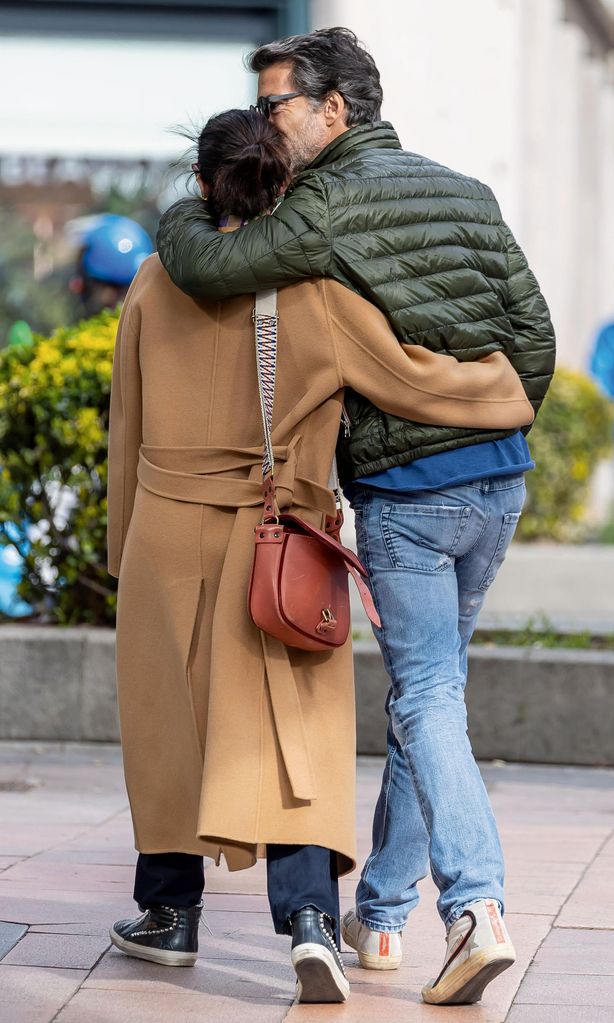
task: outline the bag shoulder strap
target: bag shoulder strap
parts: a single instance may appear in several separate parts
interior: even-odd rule
[[[258,380],[264,442],[262,471],[263,481],[269,476],[274,477],[274,458],[271,434],[272,434],[273,412],[276,382],[277,352],[277,326],[278,322],[277,303],[277,289],[256,292],[253,317],[255,326],[255,338]],[[335,495],[338,513],[331,528],[339,529],[342,519],[341,494],[337,468],[336,455],[332,462],[328,485]]]
[[[277,349],[277,289],[256,292],[254,315],[257,369],[264,442],[262,471],[263,479],[274,473],[274,462],[273,447],[271,438],[276,379]]]

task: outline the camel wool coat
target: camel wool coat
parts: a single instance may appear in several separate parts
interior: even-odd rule
[[[314,844],[336,850],[341,874],[354,866],[355,717],[351,642],[334,652],[316,653],[291,649],[259,631],[248,616],[247,601],[255,528],[262,514],[261,485],[262,434],[254,348],[253,295],[212,303],[194,301],[174,286],[155,255],[144,262],[127,296],[120,321],[114,361],[109,444],[108,567],[119,579],[117,630],[117,681],[125,773],[138,850],[148,853],[173,851],[225,857],[230,870],[250,866],[268,843]],[[288,287],[278,294],[279,333],[273,439],[279,504],[322,527],[325,513],[334,514],[334,497],[327,488],[346,384],[388,412],[424,422],[508,429],[531,422],[533,414],[516,373],[500,352],[469,365],[415,346],[400,346],[381,311],[336,282],[319,278]]]

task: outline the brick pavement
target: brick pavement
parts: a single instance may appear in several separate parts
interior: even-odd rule
[[[405,962],[399,971],[383,975],[360,970],[353,952],[344,954],[353,993],[345,1006],[293,1006],[293,977],[288,958],[289,939],[274,936],[269,921],[263,866],[235,875],[213,868],[207,872],[207,919],[214,936],[201,932],[201,956],[195,969],[168,969],[126,958],[108,946],[108,923],[132,912],[131,889],[134,852],[117,748],[108,746],[66,746],[0,743],[0,930],[0,1023],[114,1023],[121,1018],[134,1023],[278,1023],[322,1023],[337,1020],[347,1023],[411,1023],[447,1021],[471,1023],[614,1023],[614,771],[487,764],[483,769],[501,827],[508,865],[508,920],[519,961],[488,988],[481,1006],[440,1009],[421,1004],[420,985],[440,968],[444,935],[434,908],[435,890],[430,882],[422,884],[422,901],[409,923],[404,938]],[[364,757],[359,764],[359,847],[362,858],[368,851],[370,816],[377,792],[381,761]],[[342,880],[343,910],[351,904],[356,878]]]

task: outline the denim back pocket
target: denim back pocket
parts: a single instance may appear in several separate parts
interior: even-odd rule
[[[422,572],[442,572],[452,564],[452,558],[471,515],[471,506],[404,503],[387,504],[382,508],[381,519],[382,535],[391,564],[394,568],[409,569]]]
[[[478,587],[479,591],[486,591],[490,586],[494,580],[497,573],[503,562],[520,518],[521,512],[508,512],[503,515],[500,531],[495,550],[484,575]]]

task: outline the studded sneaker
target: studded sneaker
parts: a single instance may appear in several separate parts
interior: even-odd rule
[[[125,954],[168,966],[194,966],[197,960],[198,946],[198,931],[203,902],[193,907],[176,909],[171,907],[162,906],[146,910],[142,916],[132,920],[123,920],[116,922],[110,930],[110,937],[113,945]]]
[[[497,903],[492,900],[483,900],[470,905],[458,920],[454,922],[447,935],[447,949],[443,967],[438,977],[427,984],[422,990],[423,1001],[432,1004],[470,1004],[479,1001],[487,984],[515,962],[515,952]]]
[[[297,976],[297,993],[296,1000],[301,1003],[340,1003],[346,1001],[350,990],[339,951],[334,940],[334,927],[330,918],[313,906],[306,906],[291,916],[292,939],[291,960]]]
[[[358,920],[354,910],[350,910],[343,916],[341,928],[344,941],[357,952],[360,964],[364,969],[379,970],[397,970],[402,962],[401,932],[381,932],[372,930]]]

